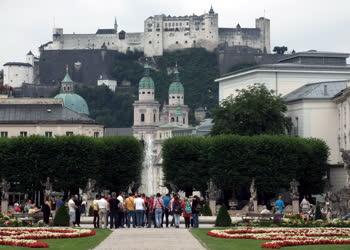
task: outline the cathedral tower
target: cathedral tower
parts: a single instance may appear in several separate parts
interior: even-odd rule
[[[146,63],[144,67],[144,75],[139,82],[139,100],[134,102],[133,107],[134,105],[134,118],[133,133],[138,139],[143,139],[146,134],[150,134],[154,136],[156,128],[159,126],[159,109],[160,105],[154,98],[155,89],[155,85],[153,80],[150,76],[150,66]]]

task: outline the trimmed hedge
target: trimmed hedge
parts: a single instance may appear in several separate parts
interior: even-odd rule
[[[54,218],[53,223],[54,226],[69,226],[70,222],[70,217],[68,212],[68,208],[64,205],[62,205],[57,211]]]
[[[220,227],[227,227],[231,226],[232,222],[231,218],[225,206],[222,206],[219,210],[217,217],[216,216],[215,226]]]
[[[166,141],[163,148],[165,178],[168,182],[173,181],[182,189],[187,188],[192,185],[193,188],[201,191],[206,189],[206,185],[209,181],[209,176],[221,190],[239,190],[249,188],[252,178],[254,178],[258,193],[266,198],[275,195],[280,189],[289,189],[289,182],[295,178],[300,182],[299,190],[301,195],[321,193],[324,185],[323,180],[327,170],[328,147],[322,140],[301,138],[285,136],[251,136],[224,135],[215,137],[201,138],[192,137],[182,138],[173,138]]]
[[[1,168],[0,175],[13,184],[10,189],[25,192],[39,190],[43,189],[43,184],[49,176],[53,185],[53,189],[57,191],[67,191],[77,192],[79,188],[85,188],[89,178],[96,179],[98,187],[118,191],[126,189],[128,185],[133,181],[138,182],[140,178],[142,159],[142,145],[134,137],[114,137],[96,138],[80,136],[75,136],[48,138],[37,136],[26,137],[0,138],[0,162]]]

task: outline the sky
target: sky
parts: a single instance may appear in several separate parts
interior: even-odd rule
[[[155,14],[178,15],[190,15],[194,13],[200,15],[209,10],[211,5],[219,15],[219,27],[235,27],[239,22],[242,27],[254,27],[256,17],[265,16],[271,20],[271,47],[286,45],[290,50],[303,51],[313,49],[323,51],[350,52],[350,0],[216,0],[80,0],[0,0],[0,28],[1,32],[0,49],[0,70],[5,62],[14,61],[24,61],[26,53],[30,50],[37,56],[39,46],[51,40],[53,27],[59,27],[64,29],[64,33],[95,33],[98,28],[113,28],[114,18],[117,17],[119,28],[129,32],[143,32],[143,23],[146,18]]]

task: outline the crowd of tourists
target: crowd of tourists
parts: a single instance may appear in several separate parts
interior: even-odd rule
[[[179,228],[180,224],[180,217],[184,218],[186,228],[192,227],[197,228],[199,224],[199,219],[198,219],[201,208],[201,203],[199,197],[195,196],[191,198],[181,198],[176,194],[167,194],[163,196],[159,193],[153,196],[148,197],[144,194],[137,194],[131,193],[127,195],[113,193],[110,195],[103,196],[97,195],[92,205],[93,209],[93,223],[95,228],[103,227],[118,228],[130,227],[137,228],[145,227],[150,228],[172,227]],[[74,222],[74,203],[70,200],[68,204],[71,218],[72,226]]]

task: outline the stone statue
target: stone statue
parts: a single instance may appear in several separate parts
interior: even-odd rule
[[[217,198],[218,191],[216,186],[211,179],[208,184],[208,189],[207,191],[209,200],[216,200]]]
[[[135,184],[135,183],[133,180],[131,184],[129,184],[128,189],[128,194],[132,193],[133,192],[132,189],[134,188]]]
[[[294,179],[290,182],[290,189],[291,199],[294,200],[299,200],[299,194],[298,190],[299,182]]]
[[[45,197],[49,197],[51,194],[53,190],[52,185],[52,183],[50,181],[50,177],[47,177],[46,181],[45,183],[41,183],[45,188],[44,192],[45,196]]]
[[[93,195],[92,193],[95,189],[96,181],[90,178],[89,177],[85,190],[87,200],[91,200],[93,199]]]
[[[350,151],[348,150],[346,150],[342,149],[341,152],[342,154],[342,158],[344,163],[344,167],[347,173],[347,180],[346,187],[349,188],[350,188]]]
[[[11,186],[9,182],[7,182],[3,177],[1,184],[2,193],[1,197],[3,199],[1,200],[8,201],[9,197],[9,192],[10,186]]]
[[[254,200],[252,201],[257,200],[257,190],[255,186],[255,178],[253,178],[250,186],[250,191],[251,199]]]

